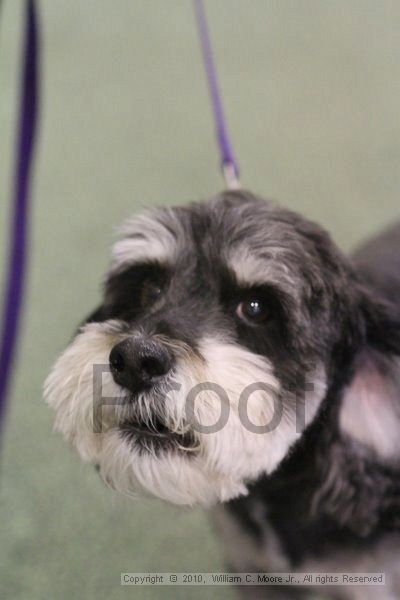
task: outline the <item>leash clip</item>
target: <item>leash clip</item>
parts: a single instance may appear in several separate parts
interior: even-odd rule
[[[235,166],[232,162],[227,162],[222,165],[222,170],[223,174],[228,190],[241,190],[241,184],[239,178],[237,174],[237,170]]]

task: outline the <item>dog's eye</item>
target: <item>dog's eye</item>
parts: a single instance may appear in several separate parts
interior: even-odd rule
[[[156,303],[160,297],[162,293],[162,286],[158,283],[148,280],[143,283],[142,287],[140,299],[142,307],[150,306]]]
[[[269,312],[266,301],[261,297],[256,296],[252,296],[247,299],[243,301],[237,306],[236,313],[241,319],[249,321],[256,324],[264,322],[268,318]]]

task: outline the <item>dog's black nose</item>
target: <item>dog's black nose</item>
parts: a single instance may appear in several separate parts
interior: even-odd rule
[[[133,392],[139,392],[155,383],[159,378],[167,374],[172,366],[172,358],[170,353],[167,348],[156,341],[138,338],[128,338],[117,344],[111,351],[109,358],[111,372],[115,382]]]

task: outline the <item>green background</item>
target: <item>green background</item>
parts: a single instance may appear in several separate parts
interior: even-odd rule
[[[56,355],[64,348],[77,323],[98,302],[100,281],[106,266],[114,227],[140,206],[159,203],[181,203],[210,195],[222,188],[212,123],[191,6],[189,0],[43,0],[39,2],[42,33],[42,86],[40,134],[33,188],[33,224],[29,280],[21,342],[2,453],[0,532],[1,598],[201,598],[234,598],[232,588],[120,588],[120,571],[212,571],[224,568],[219,545],[203,512],[177,509],[153,500],[128,501],[105,489],[92,468],[85,466],[52,430],[52,415],[42,401],[42,383]],[[305,213],[325,225],[345,250],[400,214],[400,3],[387,0],[212,0],[207,4],[226,106],[245,186]],[[4,0],[1,9],[0,48],[0,228],[1,272],[4,276],[13,158],[23,0]]]

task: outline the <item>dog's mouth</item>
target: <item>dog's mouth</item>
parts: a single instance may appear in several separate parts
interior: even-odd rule
[[[122,422],[119,427],[122,436],[136,445],[148,450],[175,450],[183,452],[189,452],[194,450],[197,445],[195,438],[192,432],[179,433],[171,429],[163,422],[158,418],[153,418],[151,422],[127,421]]]

